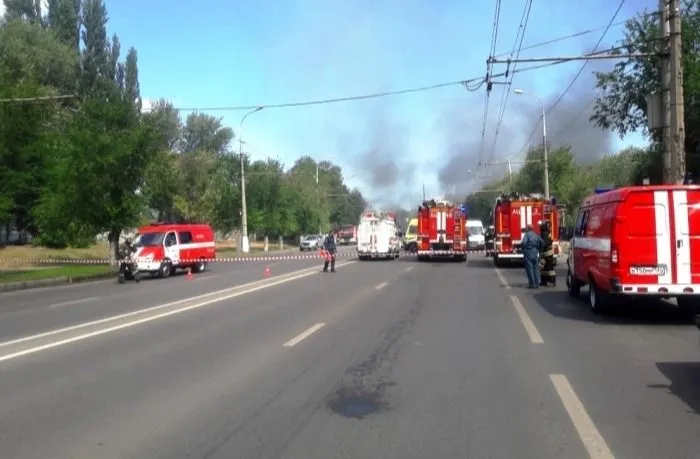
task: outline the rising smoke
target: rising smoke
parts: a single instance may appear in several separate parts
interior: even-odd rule
[[[446,190],[459,190],[458,194],[466,194],[477,186],[505,176],[508,165],[502,164],[479,167],[480,157],[483,162],[504,162],[519,151],[523,153],[513,161],[522,160],[527,149],[522,146],[537,147],[542,143],[541,122],[541,106],[530,97],[511,94],[494,149],[494,137],[502,91],[507,86],[494,86],[491,96],[485,146],[482,154],[480,138],[482,118],[482,112],[475,111],[469,112],[458,106],[446,110],[442,118],[444,138],[445,163],[438,173],[439,184]],[[596,127],[589,121],[593,108],[592,100],[595,94],[595,71],[609,71],[613,65],[610,61],[589,61],[576,82],[546,117],[549,144],[553,146],[570,145],[577,162],[590,163],[612,152],[613,134]],[[548,109],[558,99],[582,64],[564,64],[569,71],[552,86],[551,96],[540,95]],[[512,88],[534,86],[532,77],[526,74],[514,78]],[[483,88],[480,102],[477,107],[483,110]],[[534,129],[534,134],[527,145],[528,136]],[[470,168],[474,173],[467,173]]]

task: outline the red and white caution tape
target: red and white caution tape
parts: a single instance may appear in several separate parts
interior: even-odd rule
[[[187,259],[181,259],[177,260],[177,264],[182,265],[195,265],[201,263],[230,263],[253,262],[287,261],[302,260],[324,260],[328,258],[327,252],[323,251],[319,251],[308,254],[286,255],[252,256],[228,257],[207,259],[203,258]],[[0,264],[35,265],[112,265],[119,264],[121,260],[108,258],[102,259],[79,259],[57,258],[35,259],[16,258],[12,259],[0,259]],[[357,258],[359,254],[355,251],[342,251],[335,254],[335,258]],[[434,251],[430,254],[437,257],[454,255],[456,253],[449,251]],[[138,263],[153,263],[153,258],[144,257],[124,261],[135,261]],[[416,253],[408,252],[401,252],[400,256],[416,256]],[[487,253],[483,251],[471,251],[470,249],[469,253]]]

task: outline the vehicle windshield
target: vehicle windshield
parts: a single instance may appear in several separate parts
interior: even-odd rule
[[[318,239],[318,236],[310,235],[311,236],[307,236],[303,239],[306,241],[313,241]]]
[[[152,233],[143,233],[137,234],[134,240],[134,247],[149,247],[158,246],[162,244],[166,233],[158,232]]]
[[[416,234],[417,232],[417,225],[414,224],[409,226],[407,231],[406,234]]]
[[[474,236],[483,234],[483,227],[477,226],[469,226],[468,229],[469,235]]]

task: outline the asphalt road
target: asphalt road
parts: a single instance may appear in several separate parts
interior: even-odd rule
[[[339,258],[337,274],[323,274],[310,262],[283,261],[271,266],[273,277],[263,279],[264,263],[213,267],[211,272],[192,282],[181,277],[126,286],[107,283],[0,296],[0,449],[2,458],[293,458],[308,459],[353,458],[687,458],[700,457],[700,330],[665,306],[629,307],[605,317],[591,316],[584,301],[569,300],[562,289],[525,290],[522,269],[497,269],[477,255],[468,264],[418,263],[407,257],[393,262],[361,262]],[[81,296],[100,300],[79,302]]]

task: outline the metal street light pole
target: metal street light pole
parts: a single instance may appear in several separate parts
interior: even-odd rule
[[[550,198],[549,182],[548,163],[548,149],[547,140],[546,117],[546,112],[544,103],[538,96],[532,93],[524,91],[523,89],[515,89],[513,93],[520,95],[529,95],[538,101],[541,107],[543,131],[543,151],[544,173],[544,189],[545,199],[549,200]]]
[[[242,126],[247,117],[252,114],[260,111],[264,108],[261,106],[245,114],[241,119],[239,125],[239,150],[241,173],[241,214],[242,218],[241,233],[241,243],[239,249],[242,253],[247,253],[250,251],[250,247],[248,235],[247,215],[246,192],[245,169],[245,163],[242,148],[243,141],[242,136]]]

